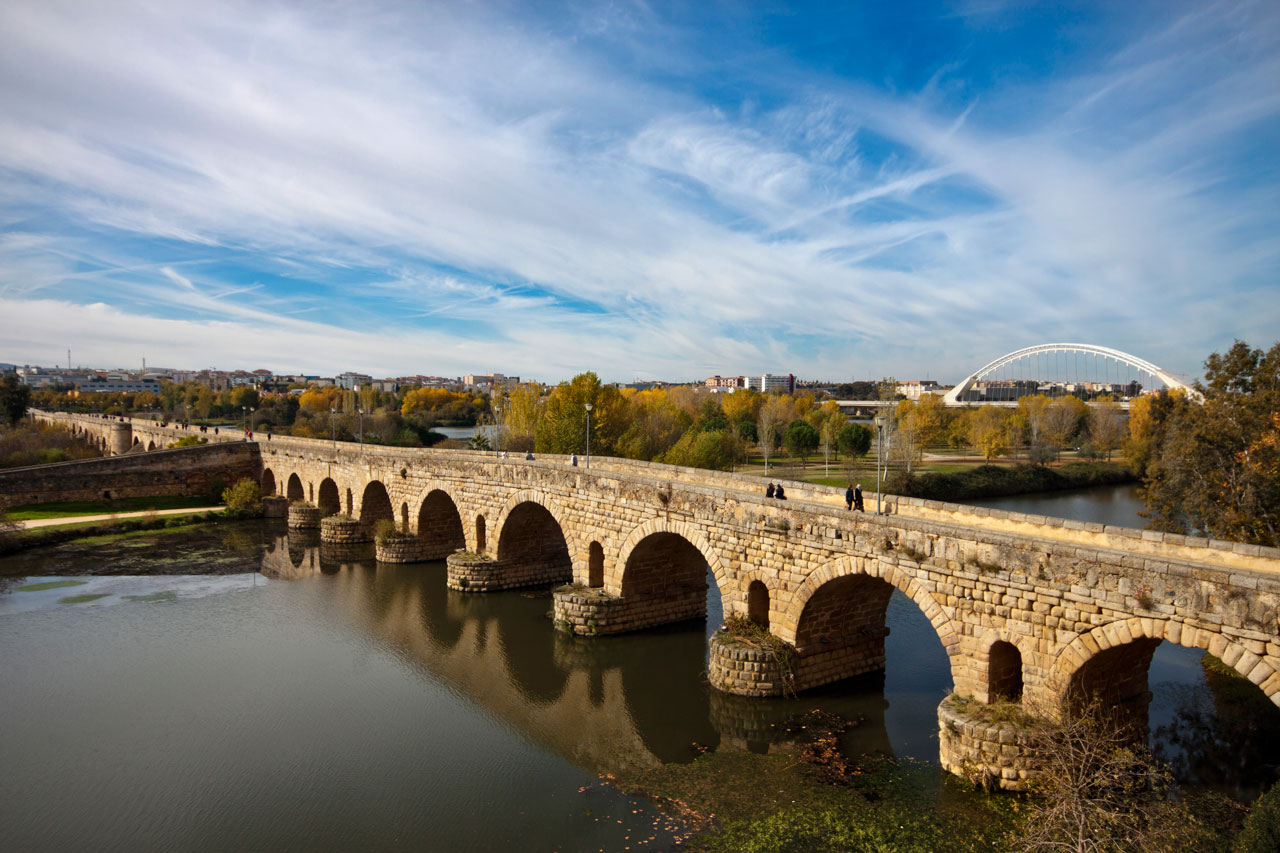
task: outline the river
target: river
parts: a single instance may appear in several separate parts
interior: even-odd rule
[[[946,654],[913,602],[895,593],[888,611],[887,669],[788,700],[751,700],[717,694],[705,683],[706,639],[720,621],[720,603],[712,583],[707,620],[599,640],[570,639],[551,630],[547,591],[470,595],[447,590],[443,563],[396,567],[367,560],[330,560],[313,535],[286,532],[280,522],[251,523],[47,548],[0,560],[0,646],[6,654],[0,696],[6,722],[0,728],[0,821],[11,849],[395,847],[461,850],[674,849],[683,829],[653,806],[601,783],[600,776],[692,760],[701,749],[768,751],[779,721],[817,707],[866,722],[845,736],[846,750],[937,763],[936,706],[951,686]],[[1248,798],[1276,763],[1277,749],[1217,722],[1221,708],[1195,653],[1163,644],[1150,669],[1154,739],[1183,775]],[[1097,495],[1095,503],[1115,508],[1117,497]]]

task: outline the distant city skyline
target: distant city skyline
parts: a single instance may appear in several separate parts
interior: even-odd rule
[[[899,4],[529,4],[90,3],[17,0],[0,9],[0,361],[54,366],[68,347],[83,364],[193,366],[330,375],[353,370],[380,376],[501,370],[554,383],[589,369],[616,382],[782,372],[831,381],[893,377],[957,382],[993,358],[1031,344],[1083,341],[1118,348],[1189,378],[1236,337],[1266,348],[1280,330],[1280,5],[1254,2],[1057,3],[1035,8],[1000,0]]]

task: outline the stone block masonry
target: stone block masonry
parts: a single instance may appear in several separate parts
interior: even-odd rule
[[[756,477],[594,457],[590,471],[563,457],[504,459],[478,452],[365,446],[277,436],[274,440],[240,444],[260,460],[262,481],[307,501],[335,504],[361,521],[386,516],[389,506],[398,522],[423,541],[468,552],[449,556],[449,584],[470,591],[572,582],[554,593],[553,611],[561,629],[599,636],[704,614],[707,570],[717,586],[726,616],[750,616],[794,648],[797,689],[883,667],[884,605],[895,589],[915,604],[931,625],[932,637],[946,651],[956,695],[980,704],[998,695],[1025,696],[1025,708],[1058,707],[1069,699],[1096,698],[1140,716],[1150,650],[1161,641],[1210,650],[1280,705],[1280,550],[890,496],[885,515],[849,513],[841,489],[787,483],[788,501],[765,500]],[[781,685],[763,663],[715,653],[716,681],[762,694]],[[957,769],[968,750],[983,748],[954,738],[943,742],[944,762]]]

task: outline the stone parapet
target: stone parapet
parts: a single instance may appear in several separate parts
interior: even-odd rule
[[[365,543],[371,542],[373,537],[361,524],[358,520],[343,516],[331,516],[321,519],[321,540],[325,543],[340,543],[344,544]]]
[[[425,562],[433,558],[427,555],[427,550],[424,543],[416,538],[389,538],[375,542],[375,552],[377,561],[387,563],[410,563]]]
[[[746,645],[722,628],[714,633],[710,640],[708,678],[711,685],[717,689],[733,695],[754,697],[780,696],[792,691],[791,673],[784,670],[784,661],[771,650]]]
[[[945,770],[985,787],[995,787],[1012,791],[1025,791],[1034,785],[1037,777],[1037,766],[1030,736],[1024,723],[1014,720],[997,720],[992,717],[991,706],[969,702],[951,694],[938,706],[940,755],[940,763]]]
[[[294,529],[319,529],[323,515],[321,508],[311,506],[295,504],[289,506],[287,512],[287,527]]]

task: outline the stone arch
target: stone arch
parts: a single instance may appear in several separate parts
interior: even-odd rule
[[[1177,622],[1132,617],[1103,625],[1079,635],[1057,653],[1044,683],[1045,699],[1055,708],[1068,701],[1077,673],[1096,657],[1106,652],[1131,648],[1135,640],[1143,645],[1136,649],[1140,654],[1148,644],[1153,648],[1164,640],[1183,647],[1206,650],[1258,686],[1273,703],[1280,707],[1280,658],[1253,653],[1243,645],[1217,632],[1197,628]]]
[[[621,595],[626,565],[636,547],[649,536],[658,533],[670,533],[681,537],[700,552],[712,572],[721,595],[727,616],[731,606],[736,605],[726,594],[730,585],[729,576],[716,551],[702,532],[692,525],[661,517],[649,520],[632,531],[621,547],[619,561],[611,568],[606,566],[605,589],[614,595]]]
[[[345,514],[353,517],[355,516],[353,493],[351,487],[345,490]]]
[[[523,500],[504,512],[498,534],[496,558],[506,576],[501,582],[503,586],[520,586],[544,583],[566,582],[572,579],[572,562],[568,536],[562,523],[550,509],[535,500]]]
[[[1011,701],[1020,701],[1023,689],[1022,657],[1019,649],[1014,643],[1004,640],[995,640],[987,650],[987,672],[986,683],[987,701],[992,702],[1001,699]]]
[[[964,657],[960,650],[960,635],[936,599],[909,573],[872,557],[844,556],[816,570],[793,593],[775,633],[782,639],[797,646],[796,689],[800,690],[884,668],[884,639],[889,634],[883,617],[894,588],[912,600],[929,621],[950,661],[952,685],[964,685]],[[824,626],[804,619],[806,609],[820,593],[824,597],[837,596],[828,616],[827,633],[854,630],[854,634],[841,635],[839,644],[823,643]],[[837,603],[846,599],[860,606],[861,626],[853,624]],[[810,619],[823,616],[818,610],[808,612]],[[864,625],[871,625],[867,631],[860,630]]]
[[[146,451],[155,451],[156,447],[154,440],[150,440],[147,444]]]
[[[377,523],[384,520],[390,520],[394,522],[395,512],[388,491],[382,482],[376,479],[371,481],[366,485],[361,498],[359,519],[362,527],[367,531],[372,531]],[[348,497],[352,493],[348,489]]]
[[[336,483],[332,478],[326,477],[320,482],[319,486],[317,506],[322,510],[324,515],[331,515],[341,512],[341,498],[339,489]]]
[[[588,586],[592,588],[599,588],[603,586],[604,580],[604,554],[602,544],[597,541],[592,541],[588,547]]]
[[[406,532],[410,530],[410,526],[409,511],[407,502],[402,502],[400,512],[399,528]]]
[[[475,553],[485,553],[487,545],[486,517],[482,514],[477,514],[475,521]]]
[[[261,494],[264,496],[271,496],[275,494],[276,486],[275,476],[273,472],[270,468],[264,468],[260,481]]]
[[[416,522],[417,537],[422,544],[423,554],[426,559],[443,559],[456,551],[466,549],[466,538],[461,513],[456,503],[448,492],[440,488],[431,488],[420,501]],[[478,527],[483,528],[483,516],[477,519]]]
[[[749,584],[747,592],[747,618],[767,631],[769,627],[769,608],[770,596],[767,586],[761,581],[757,579]]]
[[[286,497],[291,501],[303,501],[306,496],[302,482],[297,473],[291,473],[287,481],[286,490]]]
[[[554,496],[537,489],[521,489],[509,495],[502,508],[490,525],[499,532],[499,539],[509,514],[523,503],[535,503],[549,512],[559,526],[570,549],[571,554],[579,550],[574,547],[576,538],[572,534],[573,528],[568,521],[569,517],[567,510]]]

